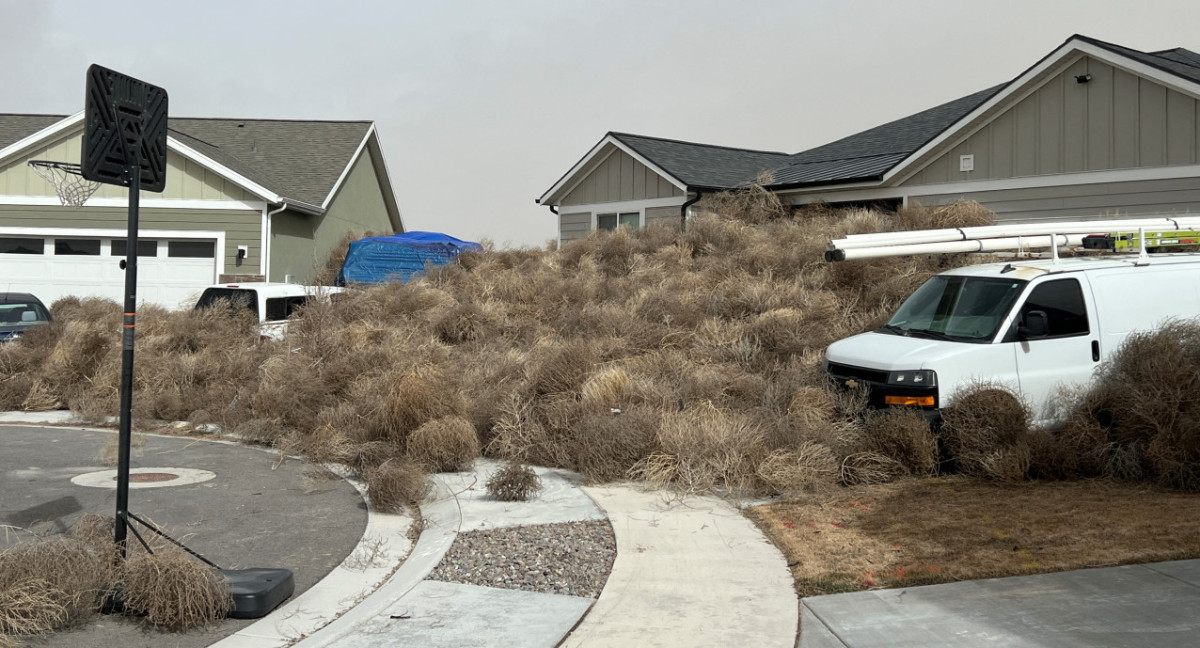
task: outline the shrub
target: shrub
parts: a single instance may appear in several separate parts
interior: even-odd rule
[[[411,432],[429,421],[449,416],[462,416],[466,409],[464,400],[453,388],[440,370],[431,366],[418,370],[410,371],[397,376],[392,383],[383,406],[385,431],[390,438],[402,441]]]
[[[494,473],[488,480],[486,484],[487,492],[494,498],[501,501],[526,501],[530,495],[541,490],[542,486],[540,479],[532,468],[526,465],[515,462],[508,462]]]
[[[108,546],[66,537],[57,537],[31,543],[14,545],[0,554],[0,603],[0,632],[11,634],[32,634],[56,629],[80,619],[94,612],[112,574],[111,542]]]
[[[469,470],[474,460],[480,453],[480,444],[475,429],[470,422],[460,417],[445,417],[428,422],[416,429],[409,437],[407,443],[407,452],[410,458],[436,472],[453,472]]]
[[[573,467],[593,481],[602,482],[623,479],[635,464],[650,453],[654,447],[656,430],[661,420],[661,413],[648,407],[637,406],[613,414],[610,410],[601,410],[583,417],[573,428],[573,435],[569,441]]]
[[[940,433],[949,459],[959,472],[1005,480],[1019,479],[1018,468],[1029,468],[1031,457],[1029,445],[1029,409],[1017,396],[1004,388],[989,384],[975,384],[956,394],[942,410],[942,424]]]
[[[828,446],[812,442],[804,442],[795,449],[789,450],[775,450],[758,465],[757,473],[769,490],[773,494],[790,495],[827,488],[837,480],[839,468],[837,458]]]
[[[843,458],[840,465],[839,480],[842,484],[849,486],[885,483],[893,480],[905,472],[904,467],[896,460],[881,454],[867,451],[850,454]]]
[[[895,460],[909,472],[916,475],[928,475],[934,473],[938,466],[938,451],[936,438],[931,431],[929,422],[919,410],[903,408],[893,408],[869,412],[864,419],[864,429],[865,442],[871,450]]]
[[[423,470],[416,464],[408,460],[392,458],[384,461],[377,466],[366,470],[365,477],[368,488],[368,494],[375,509],[383,512],[396,513],[403,511],[404,507],[417,504],[428,495],[432,487]]]
[[[767,454],[763,432],[746,415],[719,408],[709,402],[689,407],[680,412],[665,414],[657,438],[658,451],[648,456],[632,469],[631,473],[660,486],[672,486],[688,492],[703,492],[719,487],[729,490],[744,488],[751,485],[757,476],[756,465]]]
[[[128,611],[145,615],[145,621],[152,626],[172,631],[185,630],[206,625],[224,617],[232,607],[233,598],[219,569],[198,561],[181,550],[161,546],[155,554],[139,553],[128,558],[121,569],[120,582],[123,603]]]

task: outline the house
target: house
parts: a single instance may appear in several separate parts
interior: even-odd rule
[[[558,214],[560,241],[581,237],[593,229],[686,218],[687,209],[706,193],[744,186],[767,172],[765,187],[789,205],[829,204],[938,205],[962,199],[976,200],[996,213],[998,221],[1043,221],[1200,212],[1200,54],[1181,48],[1146,53],[1076,34],[1011,81],[797,154],[734,149],[611,132],[536,201]]]
[[[166,186],[162,193],[141,192],[139,215],[139,299],[174,308],[195,297],[205,285],[219,282],[260,280],[304,282],[313,276],[315,262],[323,260],[347,232],[403,231],[403,224],[374,123],[367,121],[309,121],[242,119],[169,118]],[[0,276],[9,288],[36,293],[45,303],[66,295],[107,297],[121,302],[124,276],[118,264],[126,245],[128,188],[103,184],[81,208],[62,205],[53,187],[26,164],[31,160],[80,161],[84,114],[68,116],[0,114]]]

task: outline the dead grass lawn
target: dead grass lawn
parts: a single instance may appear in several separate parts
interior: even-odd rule
[[[1200,557],[1200,495],[1135,484],[1099,480],[997,484],[957,476],[906,480],[893,483],[854,487],[753,507],[747,513],[782,550],[790,566],[799,595],[806,596],[868,589],[902,587],[970,579],[1020,575],[1094,567]]]

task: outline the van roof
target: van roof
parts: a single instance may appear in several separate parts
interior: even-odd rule
[[[966,266],[946,271],[940,274],[949,275],[989,277],[996,276],[1006,276],[1031,279],[1044,275],[1136,266],[1140,256],[1134,254],[1114,254],[1103,256],[1060,258],[1057,262],[1052,259],[1015,260]],[[1150,255],[1150,265],[1200,264],[1200,253],[1168,253]],[[1000,272],[1011,267],[1007,272]]]

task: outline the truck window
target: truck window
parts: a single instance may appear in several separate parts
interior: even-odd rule
[[[258,312],[257,294],[254,290],[230,288],[214,288],[206,289],[195,306],[196,310],[212,307],[223,301],[235,308],[246,308],[253,312],[257,318]]]
[[[276,321],[288,319],[292,315],[308,301],[307,296],[287,296],[289,297],[269,298],[266,301],[266,308],[265,321]]]
[[[1027,313],[1034,311],[1042,311],[1046,313],[1048,321],[1048,338],[1085,335],[1090,331],[1085,304],[1080,283],[1075,279],[1061,279],[1043,283],[1035,287],[1021,309],[1019,322],[1023,322]]]

